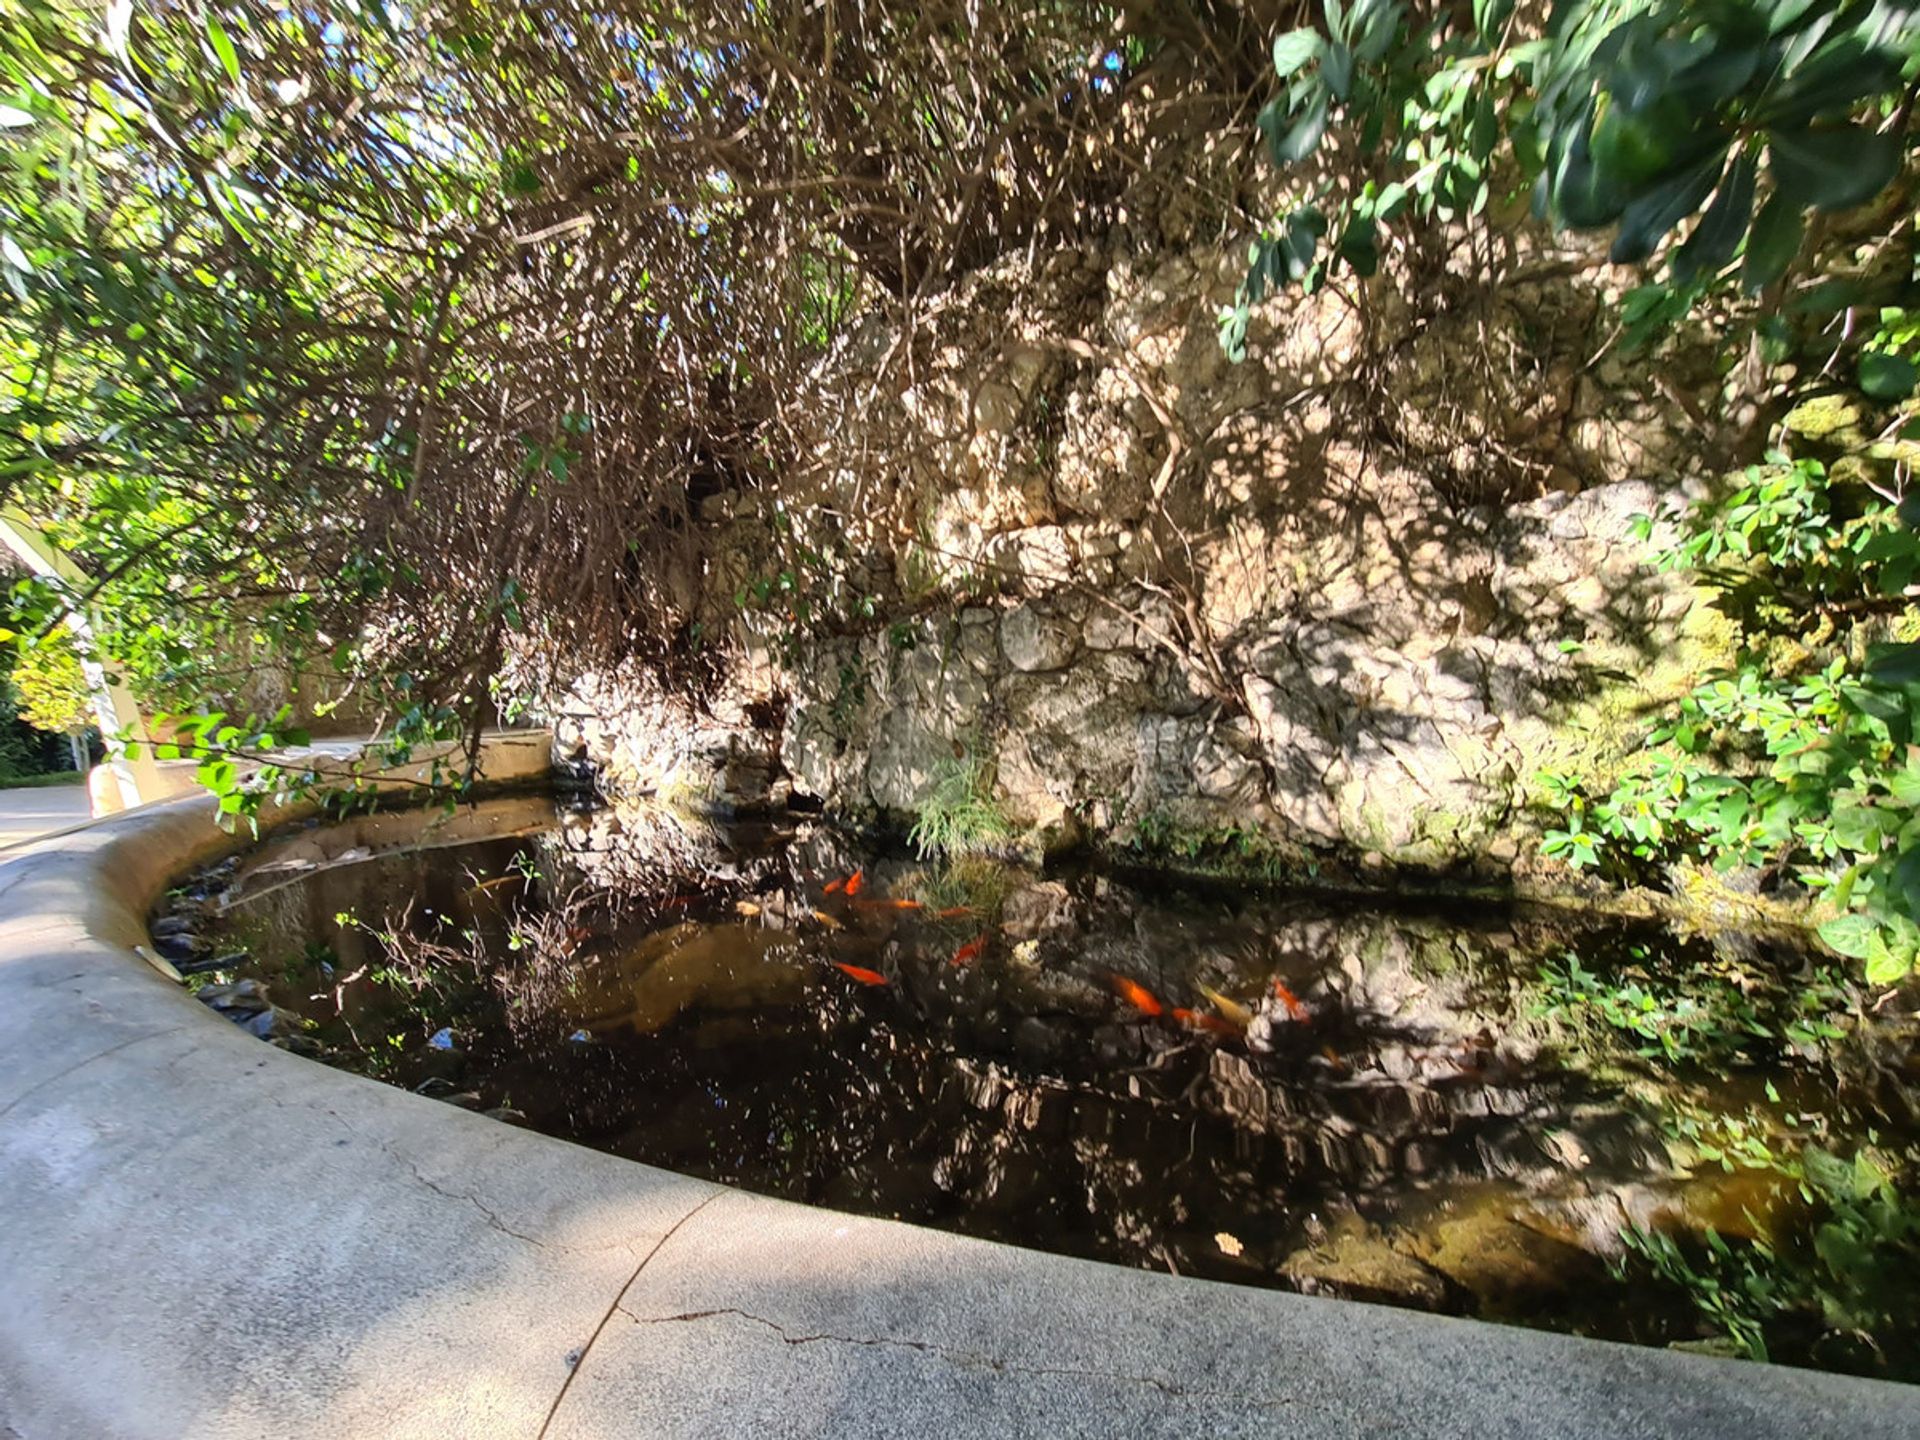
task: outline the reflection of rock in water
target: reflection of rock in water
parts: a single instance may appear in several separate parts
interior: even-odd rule
[[[660,1031],[689,1009],[732,1009],[797,1003],[804,993],[808,968],[797,960],[797,940],[790,934],[754,926],[689,922],[648,935],[620,953],[595,960],[583,969],[562,1005],[571,1020],[595,1032],[625,1027],[646,1035]]]
[[[1280,1272],[1304,1293],[1407,1304],[1430,1310],[1446,1309],[1454,1302],[1446,1276],[1394,1248],[1386,1234],[1354,1213],[1339,1216],[1322,1240],[1288,1255]]]
[[[1624,1225],[1763,1234],[1783,1192],[1772,1177],[1686,1177],[1656,1120],[1662,1098],[1741,1111],[1759,1097],[1714,1075],[1683,1082],[1617,1063],[1584,1063],[1542,1008],[1541,965],[1572,950],[1596,966],[1626,951],[1678,964],[1672,941],[1522,912],[1352,911],[1318,898],[1150,892],[1095,874],[1038,875],[982,860],[942,871],[852,850],[846,837],[801,825],[795,838],[737,831],[694,846],[664,817],[576,817],[539,851],[538,882],[479,890],[476,876],[506,875],[509,846],[436,861],[406,857],[314,875],[248,907],[291,979],[312,969],[301,948],[348,899],[347,878],[413,895],[421,923],[473,935],[502,992],[529,969],[510,926],[566,928],[550,987],[511,991],[511,1018],[481,1012],[501,996],[472,994],[459,1057],[407,1048],[394,1077],[410,1085],[441,1062],[477,1104],[514,1103],[540,1128],[636,1158],[791,1198],[911,1219],[1045,1248],[1221,1278],[1586,1328],[1628,1339],[1646,1302],[1605,1277]],[[448,990],[392,993],[361,979],[337,1019],[358,1020],[356,994],[411,1011],[372,1033],[428,1036],[450,1022]],[[342,977],[357,970],[363,934],[331,934]],[[868,989],[824,967],[835,961],[883,971],[891,983]],[[854,900],[826,887],[859,868],[866,885]],[[569,911],[579,875],[595,882],[588,904]],[[1787,1088],[1793,1067],[1784,1060],[1764,1072]],[[960,966],[953,955],[982,936],[983,948]],[[361,1043],[336,1025],[330,1043]],[[287,996],[322,988],[302,977]]]

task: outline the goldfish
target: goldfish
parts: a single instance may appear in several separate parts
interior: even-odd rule
[[[1251,1023],[1252,1015],[1248,1007],[1201,983],[1197,988],[1219,1012],[1224,1019],[1244,1031]]]
[[[1330,1066],[1336,1069],[1345,1070],[1345,1064],[1332,1044],[1322,1046],[1320,1053]]]
[[[1284,1005],[1290,1018],[1296,1021],[1304,1020],[1308,1013],[1306,1006],[1299,999],[1281,980],[1276,979],[1273,983],[1274,992]]]
[[[883,986],[889,983],[885,976],[870,969],[841,962],[832,962],[836,968],[858,983],[869,986]]]
[[[1111,985],[1120,996],[1144,1015],[1156,1017],[1165,1013],[1161,1002],[1142,986],[1128,978],[1116,974],[1109,977]]]
[[[1170,1013],[1176,1021],[1191,1028],[1231,1038],[1239,1038],[1242,1028],[1219,1016],[1185,1008],[1176,1008]]]
[[[826,884],[823,889],[824,895],[832,895],[839,892],[846,883],[844,879],[834,879]]]
[[[952,957],[951,964],[955,966],[963,966],[980,956],[983,952],[987,937],[983,935],[961,946]]]
[[[854,902],[856,908],[864,910],[883,911],[887,910],[906,911],[923,909],[922,903],[916,900],[903,898],[882,898]]]
[[[864,870],[860,869],[855,871],[845,882],[845,894],[851,898],[858,894],[864,882]]]
[[[841,922],[831,915],[823,911],[816,909],[811,912],[813,918],[829,930],[836,931],[844,928]]]
[[[468,894],[477,894],[489,891],[499,886],[516,882],[525,884],[525,877],[517,873],[500,876],[477,884],[469,889]]]
[[[954,906],[936,912],[936,919],[947,920],[972,916],[975,912],[972,907],[964,906]]]

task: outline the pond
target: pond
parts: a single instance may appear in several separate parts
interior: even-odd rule
[[[1914,1376],[1915,1229],[1888,1176],[1915,1126],[1902,1104],[1914,1054],[1906,1016],[1870,1016],[1839,977],[1802,952],[1749,937],[1681,938],[1661,929],[1502,906],[1367,908],[1350,899],[1184,884],[1092,866],[1044,873],[982,858],[922,862],[809,821],[718,828],[662,808],[607,809],[524,795],[445,813],[391,812],[288,833],[181,885],[153,930],[206,1002],[273,1044],[620,1156],[774,1195],[1128,1265],[1515,1322],[1649,1344],[1681,1344],[1878,1374]],[[1836,1224],[1859,1253],[1850,1269],[1831,1263]]]

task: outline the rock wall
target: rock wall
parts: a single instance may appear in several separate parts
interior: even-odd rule
[[[1535,776],[1574,761],[1590,774],[1638,747],[1634,715],[1689,685],[1720,652],[1719,628],[1682,579],[1652,572],[1634,522],[1692,479],[1710,446],[1691,418],[1717,411],[1718,381],[1680,349],[1632,370],[1607,353],[1608,275],[1582,256],[1539,248],[1496,285],[1453,273],[1271,303],[1257,318],[1248,361],[1230,366],[1217,347],[1212,316],[1234,280],[1230,257],[1204,250],[1154,261],[1119,246],[1010,262],[972,278],[905,335],[873,320],[846,337],[821,375],[819,444],[774,490],[723,490],[700,501],[702,628],[735,638],[741,659],[725,692],[698,706],[654,694],[635,676],[587,676],[560,708],[562,751],[595,764],[614,788],[671,789],[722,807],[794,802],[903,826],[970,776],[1024,841],[1040,847],[1092,838],[1187,857],[1225,848],[1280,866],[1409,867],[1500,876],[1536,864]]]

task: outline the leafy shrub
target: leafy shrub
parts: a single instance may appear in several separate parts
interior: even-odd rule
[[[93,724],[92,697],[78,650],[67,627],[61,626],[31,647],[21,648],[15,660],[10,678],[17,700],[19,717],[34,728],[55,734],[83,729]]]
[[[1678,860],[1780,870],[1824,897],[1831,914],[1820,933],[1834,951],[1864,961],[1869,981],[1890,984],[1909,972],[1920,949],[1920,873],[1920,669],[1913,646],[1866,647],[1875,616],[1908,614],[1907,592],[1920,561],[1906,506],[1841,494],[1824,465],[1775,455],[1724,499],[1699,505],[1680,519],[1678,540],[1650,557],[1662,569],[1687,569],[1714,591],[1740,631],[1744,648],[1735,667],[1706,678],[1649,732],[1647,752],[1604,792],[1592,793],[1581,776],[1541,776],[1543,793],[1564,818],[1545,835],[1545,854],[1622,880],[1645,881]]]

